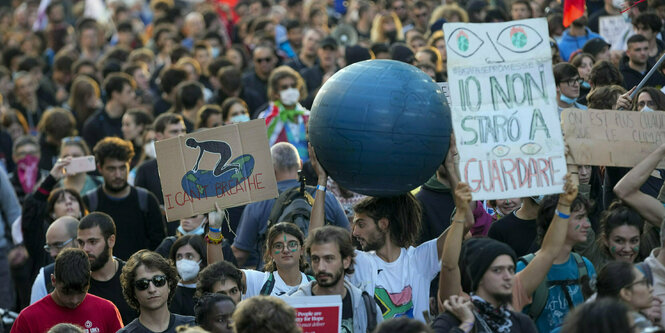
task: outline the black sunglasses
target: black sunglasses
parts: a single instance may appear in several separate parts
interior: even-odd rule
[[[141,279],[134,282],[134,285],[137,290],[142,291],[143,291],[149,288],[149,285],[151,281],[155,287],[161,287],[165,285],[167,281],[167,279],[165,275],[157,275],[150,279]]]

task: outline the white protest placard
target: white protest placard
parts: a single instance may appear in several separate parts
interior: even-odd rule
[[[601,16],[599,19],[599,33],[603,39],[611,45],[610,50],[624,51],[627,47],[626,43],[627,39],[634,35],[633,27],[631,22],[624,19],[622,15],[617,15],[613,16]]]
[[[302,329],[303,333],[340,333],[342,328],[342,300],[340,295],[329,295],[325,296],[294,296],[281,298],[296,310],[296,323]]]
[[[459,167],[462,180],[470,185],[474,200],[494,199],[562,193],[566,165],[563,140],[559,119],[546,20],[540,18],[500,23],[470,24],[460,23],[444,24],[448,57],[447,62],[453,126],[459,155]]]

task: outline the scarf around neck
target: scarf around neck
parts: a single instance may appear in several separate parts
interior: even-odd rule
[[[492,305],[477,295],[472,295],[471,298],[473,304],[476,310],[476,314],[489,328],[493,332],[504,333],[511,332],[513,325],[508,308],[504,305],[497,308]]]

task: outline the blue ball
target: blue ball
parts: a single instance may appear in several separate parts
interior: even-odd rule
[[[309,122],[309,138],[320,162],[332,178],[343,187],[358,193],[373,196],[392,196],[405,193],[425,183],[443,162],[448,150],[451,131],[451,115],[444,94],[437,84],[426,74],[412,65],[392,60],[368,60],[351,65],[334,74],[320,89],[314,101]]]

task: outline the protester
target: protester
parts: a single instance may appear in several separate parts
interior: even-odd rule
[[[94,189],[102,183],[101,177],[91,175],[85,172],[67,172],[65,169],[65,177],[61,178],[56,185],[57,188],[62,187],[76,190],[80,195],[84,195],[89,191]],[[61,141],[59,160],[79,158],[91,155],[90,149],[85,142],[82,137],[74,136],[76,137],[64,137]]]
[[[90,210],[103,212],[108,214],[116,221],[117,235],[115,254],[119,259],[126,259],[140,249],[155,249],[165,236],[165,226],[158,202],[154,195],[139,187],[130,186],[127,181],[129,170],[129,165],[134,153],[131,143],[115,137],[107,137],[99,142],[93,149],[97,165],[97,169],[104,179],[104,184],[89,192],[83,198]]]
[[[199,273],[199,278],[196,289],[196,297],[200,299],[206,294],[210,293],[227,295],[232,299],[235,304],[240,303],[242,295],[244,292],[244,286],[242,282],[243,273],[232,264],[226,261],[219,261],[209,265]]]
[[[125,263],[121,260],[114,257],[113,252],[117,238],[115,224],[112,218],[106,214],[98,212],[94,212],[81,219],[78,225],[78,232],[76,240],[80,248],[84,250],[89,258],[91,270],[91,280],[89,293],[112,301],[118,308],[122,317],[123,323],[127,324],[139,315],[131,308],[122,296],[122,290],[120,282],[120,276]]]
[[[51,278],[54,286],[53,292],[22,311],[14,324],[11,332],[45,332],[55,325],[62,322],[68,322],[100,332],[116,332],[124,327],[117,308],[109,301],[87,293],[90,283],[90,266],[88,257],[82,249],[65,249],[56,257],[54,273]]]
[[[222,294],[206,293],[198,301],[194,309],[196,317],[196,323],[202,328],[211,333],[233,333],[231,317],[235,309],[236,305],[235,301],[229,296]]]
[[[169,311],[168,306],[174,296],[177,283],[177,276],[176,269],[165,259],[158,254],[147,250],[140,250],[131,256],[123,268],[120,278],[123,294],[128,304],[140,314],[140,315],[119,332],[162,332],[175,333],[178,326],[183,325],[195,325],[194,317],[175,314]]]
[[[199,271],[207,266],[206,251],[201,235],[185,235],[174,242],[170,250],[169,258],[175,265],[180,279],[176,288],[174,296],[169,308],[171,312],[182,315],[193,316],[195,301],[194,297]]]
[[[257,296],[242,302],[238,305],[232,316],[234,332],[239,333],[271,332],[298,333],[303,331],[296,325],[296,315],[295,310],[279,298],[271,296]]]

